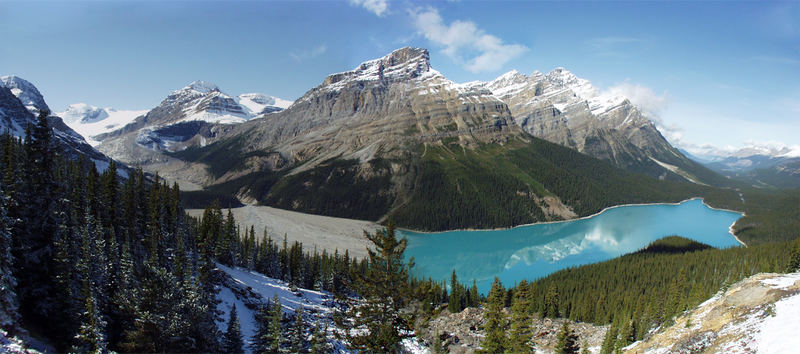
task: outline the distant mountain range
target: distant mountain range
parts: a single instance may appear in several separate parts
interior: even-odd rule
[[[37,117],[41,111],[50,111],[43,96],[33,84],[21,78],[14,76],[1,76],[0,81],[0,131],[7,131],[15,136],[24,137],[27,126],[35,126],[37,122]],[[60,117],[51,114],[47,119],[54,132],[54,139],[62,154],[78,160],[81,156],[94,163],[100,171],[106,170],[110,162],[110,158],[95,149],[77,132],[64,123]],[[126,166],[120,165],[120,173],[127,174],[128,170]]]
[[[212,84],[198,81],[172,93],[150,111],[117,111],[80,104],[71,106],[61,114],[74,129],[84,133],[97,149],[119,160],[181,183],[184,189],[202,189],[205,194],[235,196],[243,201],[320,214],[376,220],[391,216],[404,226],[431,229],[505,226],[527,222],[566,219],[591,213],[615,203],[675,200],[696,186],[728,184],[728,180],[690,159],[668,143],[642,111],[623,96],[600,94],[589,82],[560,67],[547,74],[536,72],[528,76],[512,71],[489,82],[454,83],[432,68],[427,50],[407,47],[327,78],[294,102],[258,94],[228,95]],[[458,205],[473,205],[473,211],[456,210]]]

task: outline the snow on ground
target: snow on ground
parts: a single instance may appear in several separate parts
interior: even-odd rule
[[[800,347],[800,336],[797,336],[798,320],[800,320],[800,294],[785,297],[766,307],[763,311],[757,311],[746,315],[742,321],[724,327],[720,334],[734,334],[739,333],[744,335],[739,340],[729,343],[727,347],[720,348],[726,352],[732,352],[745,353],[749,352],[764,353],[796,353]],[[800,280],[800,273],[793,273],[762,280],[761,283],[777,290],[786,290]]]
[[[25,349],[23,345],[21,340],[16,337],[8,337],[8,333],[0,328],[0,353],[16,353],[37,352],[30,349]]]
[[[777,301],[774,309],[775,315],[766,318],[760,326],[760,331],[755,337],[759,352],[766,353],[796,353],[800,348],[800,336],[797,335],[798,325],[800,318],[800,295],[796,295]]]
[[[291,101],[258,93],[244,93],[235,98],[238,104],[246,108],[251,115],[257,115],[263,111],[266,107],[276,107],[282,109],[288,108],[294,101]]]
[[[362,232],[366,230],[371,233],[380,228],[378,224],[368,221],[332,217],[308,214],[263,206],[247,206],[243,207],[230,209],[239,224],[244,227],[254,226],[257,236],[261,236],[265,228],[272,239],[280,242],[285,234],[290,243],[296,241],[303,243],[305,249],[311,251],[316,247],[318,251],[327,250],[330,254],[337,250],[342,254],[348,249],[351,256],[359,258],[366,256],[366,247],[368,243]],[[203,209],[190,209],[186,211],[192,216],[199,217],[203,214]]]
[[[245,288],[250,288],[261,297],[263,303],[271,301],[276,294],[280,300],[285,315],[293,314],[297,307],[302,306],[304,313],[317,321],[326,320],[332,316],[333,312],[332,304],[333,295],[327,292],[323,292],[298,288],[296,292],[292,292],[290,286],[285,282],[268,277],[262,274],[238,267],[234,268],[216,264],[219,269],[231,276],[235,283],[241,285]],[[226,331],[231,309],[235,303],[241,325],[242,335],[247,349],[257,328],[255,320],[256,310],[248,309],[244,301],[226,286],[222,286],[216,298],[221,301],[217,308],[222,313],[217,324],[220,331]]]
[[[401,344],[403,348],[404,352],[414,354],[424,354],[429,353],[428,348],[422,345],[416,337],[406,338],[402,340]]]

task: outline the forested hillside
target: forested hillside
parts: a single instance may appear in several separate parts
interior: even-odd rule
[[[0,326],[8,335],[35,338],[58,351],[185,352],[214,352],[228,350],[215,321],[219,321],[217,310],[218,272],[216,262],[249,268],[302,287],[345,293],[353,292],[346,286],[351,276],[367,269],[369,263],[355,261],[346,254],[309,253],[298,243],[280,245],[270,239],[256,240],[254,229],[240,231],[230,214],[225,218],[219,207],[209,208],[199,222],[186,216],[180,205],[180,192],[176,184],[170,187],[156,176],[151,182],[141,170],[122,181],[112,163],[101,175],[88,161],[71,161],[59,155],[51,141],[52,132],[44,118],[22,139],[7,134],[0,136],[0,192]],[[282,326],[278,346],[289,346],[282,333],[291,326]]]
[[[604,262],[559,271],[541,279],[531,282],[525,291],[532,295],[530,311],[549,317],[565,317],[573,320],[612,325],[608,346],[604,345],[604,350],[622,347],[642,338],[653,327],[669,321],[676,315],[706,300],[722,288],[754,274],[762,272],[780,272],[797,268],[800,255],[800,241],[766,243],[758,246],[717,249],[683,238],[674,236],[659,240],[637,252]],[[522,291],[519,286],[510,292]]]

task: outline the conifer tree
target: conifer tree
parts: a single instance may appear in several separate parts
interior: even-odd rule
[[[270,303],[259,305],[259,311],[255,314],[256,330],[251,339],[250,350],[255,353],[267,352],[270,343],[269,328],[271,321],[271,307]]]
[[[607,331],[604,337],[601,348],[601,354],[608,354],[613,353],[616,345],[618,333],[618,329],[616,321],[614,321]]]
[[[456,272],[454,268],[451,277],[451,289],[448,304],[448,309],[450,313],[455,313],[459,312],[463,309],[461,305],[460,285],[458,282]]]
[[[531,327],[532,317],[529,311],[530,304],[529,291],[529,286],[526,280],[522,280],[518,285],[514,294],[511,310],[511,323],[509,335],[509,351],[517,353],[524,353],[533,352],[533,345],[532,340],[533,332]]]
[[[475,279],[473,279],[473,283],[472,286],[469,291],[469,306],[472,307],[476,307],[480,305],[480,296]]]
[[[557,343],[555,348],[555,352],[561,354],[578,354],[580,349],[577,343],[578,339],[574,333],[569,327],[565,320],[557,337]]]
[[[327,334],[327,327],[323,327],[321,324],[317,323],[315,330],[313,334],[311,345],[311,354],[318,354],[329,353],[331,350],[326,334]]]
[[[365,231],[365,236],[372,244],[373,248],[367,248],[369,265],[365,271],[356,273],[355,291],[364,299],[360,302],[350,301],[350,309],[346,312],[347,322],[341,316],[337,316],[337,324],[346,329],[347,338],[353,349],[361,349],[377,352],[389,352],[397,350],[400,341],[409,335],[410,327],[410,318],[399,311],[405,306],[409,294],[408,283],[408,271],[412,264],[404,261],[403,256],[407,243],[406,239],[397,240],[394,223],[389,221],[386,228],[371,234]],[[368,330],[366,331],[349,331],[353,328]]]
[[[283,315],[282,306],[277,294],[275,294],[272,301],[272,307],[269,326],[269,351],[274,353],[280,349],[283,341],[283,332],[281,323]]]
[[[13,273],[13,259],[11,255],[12,240],[10,228],[12,221],[7,215],[7,202],[9,198],[4,193],[0,193],[0,328],[13,335],[18,331],[19,318],[17,297],[14,289],[16,286],[16,280]],[[0,183],[0,192],[5,185]]]
[[[786,270],[788,272],[795,272],[800,271],[800,238],[797,238],[792,244],[790,254],[789,263]]]
[[[635,323],[633,319],[627,319],[627,316],[619,335],[618,342],[617,346],[621,348],[626,346],[636,341]]]
[[[559,317],[559,296],[557,286],[551,285],[548,289],[545,299],[544,303],[544,307],[541,314],[542,317],[548,317],[555,318]]]
[[[305,330],[305,323],[303,319],[303,309],[301,304],[296,309],[294,315],[294,325],[291,332],[290,342],[291,344],[290,351],[294,353],[298,353],[303,350],[306,345]]]
[[[507,349],[507,340],[505,332],[507,328],[507,320],[503,311],[504,305],[505,290],[500,281],[496,276],[487,298],[486,310],[484,316],[486,322],[484,327],[485,337],[481,345],[481,352],[488,353],[501,353]]]
[[[243,345],[244,347],[241,331],[241,325],[237,314],[236,305],[234,304],[231,310],[228,322],[228,326],[223,338],[222,348],[225,353],[243,353]]]

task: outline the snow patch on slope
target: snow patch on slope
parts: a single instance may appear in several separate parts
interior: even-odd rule
[[[246,289],[250,288],[262,298],[258,299],[263,303],[270,301],[277,295],[283,308],[284,315],[293,314],[296,308],[302,306],[306,320],[312,322],[323,322],[333,327],[331,320],[333,313],[333,297],[331,293],[298,288],[293,292],[290,286],[286,282],[268,277],[262,274],[239,267],[228,267],[217,263],[217,268],[224,272],[232,278],[236,285]],[[223,332],[227,330],[227,322],[234,304],[241,324],[241,331],[245,345],[246,352],[250,352],[249,346],[252,342],[252,338],[257,328],[255,317],[257,310],[248,308],[244,300],[228,287],[222,286],[216,297],[220,302],[216,308],[222,313],[217,322],[218,329]]]
[[[95,146],[100,145],[99,141],[93,139],[92,137],[119,129],[132,122],[138,117],[147,113],[147,110],[117,110],[113,108],[101,108],[83,103],[76,103],[68,106],[66,110],[56,113],[71,128],[83,136],[90,145]]]
[[[247,93],[239,95],[236,99],[238,103],[245,108],[252,115],[258,115],[264,113],[271,113],[288,108],[293,102],[293,101],[286,100],[279,98],[258,93]],[[267,108],[269,112],[264,112]]]

